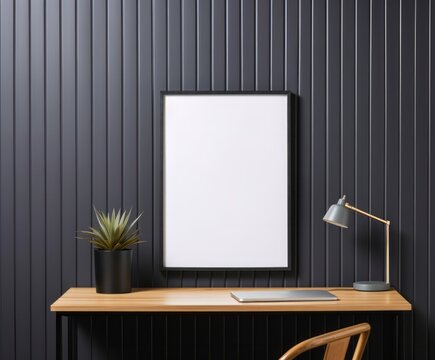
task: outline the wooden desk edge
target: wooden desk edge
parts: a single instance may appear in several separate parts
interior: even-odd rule
[[[289,302],[233,303],[235,304],[200,305],[196,304],[192,305],[184,304],[166,304],[128,305],[113,304],[106,307],[87,305],[65,305],[59,304],[64,296],[70,292],[81,289],[92,289],[90,288],[70,288],[67,292],[55,301],[50,307],[50,311],[54,312],[71,313],[109,313],[114,312],[137,313],[141,312],[158,313],[156,312],[165,313],[181,312],[190,313],[213,313],[236,312],[391,312],[412,311],[412,306],[400,293],[393,289],[401,302],[397,304],[370,305],[364,304],[364,306],[346,303],[337,308],[337,302],[305,302],[301,303]],[[145,290],[168,291],[181,292],[192,291],[196,292],[203,291],[215,291],[219,293],[226,292],[230,293],[241,288],[177,288],[171,289],[156,288],[152,289],[139,289],[139,291]],[[330,291],[352,290],[352,288],[315,288]],[[243,288],[243,290],[259,290],[248,288]],[[315,289],[313,288],[299,288],[302,289]]]

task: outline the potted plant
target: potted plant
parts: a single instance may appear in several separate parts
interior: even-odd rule
[[[135,225],[139,219],[140,215],[130,223],[130,212],[125,211],[121,214],[120,209],[116,214],[115,210],[106,214],[104,212],[94,209],[99,226],[98,228],[89,227],[88,230],[81,231],[89,242],[94,245],[95,274],[96,280],[96,292],[110,294],[131,292],[131,275],[132,253],[130,247],[141,242],[139,236],[139,229],[135,228]]]

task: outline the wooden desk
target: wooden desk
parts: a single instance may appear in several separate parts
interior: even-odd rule
[[[180,313],[213,312],[399,312],[412,310],[411,304],[395,290],[380,292],[362,292],[356,291],[351,288],[309,288],[329,291],[338,297],[338,301],[284,302],[239,303],[229,295],[234,290],[240,290],[240,288],[198,288],[136,289],[131,293],[114,295],[108,294],[97,294],[94,288],[71,288],[51,305],[51,311],[56,312],[57,345],[57,358],[60,359],[62,355],[62,332],[61,317],[87,313],[131,313],[152,312],[165,313],[176,312]],[[244,291],[251,290],[268,290],[259,288],[253,289],[243,288]]]
[[[278,312],[287,312],[291,311],[304,312],[382,311],[411,311],[411,304],[407,301],[395,290],[383,292],[362,292],[356,291],[351,288],[315,288],[329,291],[338,297],[338,301],[283,302],[239,303],[229,295],[231,291],[241,289],[231,288],[183,288],[153,289],[136,289],[132,293],[115,295],[107,294],[97,294],[94,288],[71,288],[51,305],[51,311],[64,313],[85,312]],[[243,288],[244,291],[251,290],[268,290],[259,288],[253,289]]]

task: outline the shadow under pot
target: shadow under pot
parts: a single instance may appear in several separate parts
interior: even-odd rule
[[[130,249],[117,250],[113,251],[94,249],[95,268],[96,286],[96,292],[99,293],[110,294],[127,293],[131,292],[131,278],[132,256],[132,250]]]

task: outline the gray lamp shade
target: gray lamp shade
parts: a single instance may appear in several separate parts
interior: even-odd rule
[[[350,214],[350,210],[345,207],[345,196],[338,200],[337,204],[331,205],[327,212],[323,218],[324,221],[331,224],[344,228],[348,228],[349,218]]]

